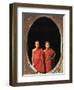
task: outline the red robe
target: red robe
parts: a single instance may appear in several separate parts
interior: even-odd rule
[[[33,53],[33,62],[34,66],[38,72],[39,72],[43,73],[44,71],[44,63],[43,54],[43,50],[39,48],[40,49],[36,49]]]
[[[46,73],[52,70],[54,62],[54,58],[53,57],[55,53],[53,50],[54,49],[48,48],[50,49],[45,50],[45,55],[44,53],[45,57],[44,55],[45,59],[45,65]]]

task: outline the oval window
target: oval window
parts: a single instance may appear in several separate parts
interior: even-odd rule
[[[60,54],[61,50],[60,52],[61,48],[60,50],[61,44],[61,38],[60,34],[59,29],[55,23],[49,18],[45,17],[41,17],[37,19],[32,25],[28,33],[28,39],[27,43],[28,49],[28,55],[30,63],[32,64],[32,49],[36,46],[34,44],[37,39],[40,43],[40,46],[44,51],[45,47],[45,42],[48,41],[50,42],[50,47],[55,51],[56,55],[54,59],[53,69],[57,64],[58,63],[60,56]]]

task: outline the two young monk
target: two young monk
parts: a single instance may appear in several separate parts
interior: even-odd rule
[[[41,48],[40,47],[39,41],[35,41],[35,47],[32,51],[32,64],[36,70],[36,72],[45,73],[47,73],[51,71],[53,67],[54,62],[55,52],[51,47],[50,49],[50,44],[47,40],[45,43],[45,50],[44,50]]]

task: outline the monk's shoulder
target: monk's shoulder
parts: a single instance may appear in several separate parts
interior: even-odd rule
[[[45,52],[47,50],[42,50]]]
[[[55,53],[54,49],[51,48],[51,52]]]
[[[35,47],[33,50],[32,48],[32,52],[36,51]]]

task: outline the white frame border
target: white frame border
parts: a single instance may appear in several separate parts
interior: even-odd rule
[[[18,7],[17,10],[17,33],[18,31],[17,35],[17,39],[18,45],[17,43],[18,47],[17,45],[17,52],[18,50],[17,55],[17,82],[33,82],[37,81],[35,82],[44,81],[53,81],[57,80],[55,81],[62,80],[69,80],[69,66],[70,68],[69,63],[69,56],[70,58],[69,53],[69,36],[70,38],[69,33],[69,26],[70,28],[69,23],[69,10],[62,10],[56,9],[58,10],[54,9],[49,9],[35,8],[30,8],[24,7],[26,8],[20,7]],[[22,76],[22,12],[27,13],[27,12],[30,13],[39,13],[52,14],[50,13],[55,14],[64,14],[63,30],[63,41],[64,45],[63,48],[64,52],[63,50],[64,62],[64,71],[65,69],[64,74],[58,73],[57,74],[53,73],[51,75],[51,73],[48,75],[49,74],[43,75],[42,76],[37,74],[37,75]]]

